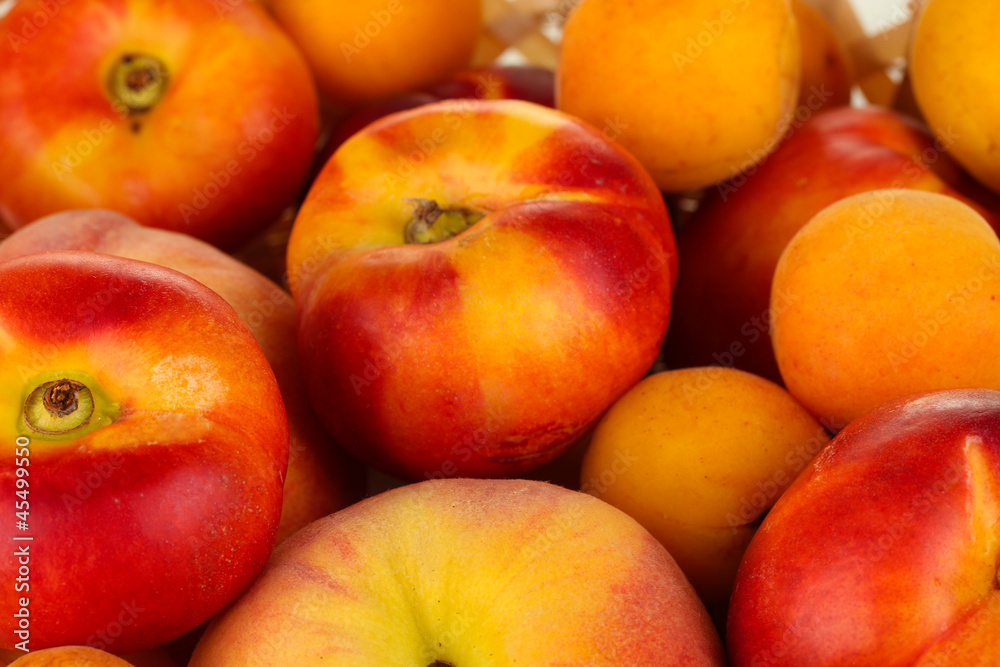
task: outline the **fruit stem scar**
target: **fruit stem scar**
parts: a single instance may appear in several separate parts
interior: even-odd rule
[[[405,200],[414,206],[413,218],[407,223],[404,231],[405,241],[409,244],[426,244],[444,241],[457,235],[485,217],[485,212],[463,206],[445,209],[436,201],[429,199],[414,198]]]
[[[59,417],[63,417],[75,411],[79,404],[77,394],[86,387],[81,383],[66,379],[61,379],[51,384],[43,394],[43,405],[52,414]]]
[[[33,432],[48,435],[58,435],[68,433],[85,426],[89,423],[96,407],[92,391],[83,383],[65,378],[61,378],[40,384],[32,390],[25,402],[23,414],[25,423]]]
[[[130,115],[148,111],[159,101],[166,89],[169,81],[169,74],[163,63],[157,59],[146,55],[130,53],[124,55],[112,66],[108,79],[108,87],[112,100],[125,106]]]

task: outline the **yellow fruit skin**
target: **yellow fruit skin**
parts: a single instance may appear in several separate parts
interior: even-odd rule
[[[996,110],[1000,100],[1000,45],[996,38],[996,27],[1000,22],[1000,5],[993,0],[929,0],[919,16],[911,48],[910,71],[914,93],[920,108],[929,124],[954,157],[977,179],[995,191],[1000,191],[1000,126],[996,119]]]
[[[800,72],[800,47],[798,33],[788,0],[584,0],[574,9],[565,26],[557,75],[557,107],[606,130],[606,136],[623,144],[643,163],[663,190],[678,191],[711,185],[753,165],[774,148],[789,125],[799,92]]]
[[[845,198],[821,211],[794,236],[778,262],[772,288],[772,306],[776,295],[785,294],[786,307],[775,313],[771,333],[777,362],[788,390],[814,414],[842,426],[890,399],[922,391],[967,387],[1000,388],[1000,357],[990,352],[1000,346],[1000,241],[985,220],[970,207],[948,196],[912,190],[881,190]]]
[[[349,2],[331,2],[327,0],[272,0],[269,4],[274,16],[302,50],[314,74],[320,91],[335,103],[358,104],[407,92],[435,82],[466,66],[472,56],[482,23],[482,0],[353,0]]]
[[[665,545],[711,610],[726,607],[740,559],[756,529],[755,522],[827,440],[826,430],[780,386],[752,374],[730,368],[704,367],[667,371],[647,377],[617,401],[598,425],[583,462],[582,488],[631,515]]]

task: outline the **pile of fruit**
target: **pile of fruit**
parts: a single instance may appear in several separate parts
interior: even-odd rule
[[[0,507],[7,508],[0,569],[0,664],[183,667],[309,665],[418,667],[748,665],[1000,665],[1000,118],[996,115],[999,5],[991,0],[928,0],[910,7],[901,93],[885,102],[823,3],[800,0],[578,0],[546,18],[546,33],[560,44],[555,68],[494,62],[498,33],[525,34],[512,19],[483,24],[505,4],[488,0],[8,0],[0,5],[0,224],[0,379]]]

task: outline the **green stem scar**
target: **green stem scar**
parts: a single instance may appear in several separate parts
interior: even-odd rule
[[[58,435],[70,432],[85,426],[89,423],[95,407],[94,397],[87,386],[77,381],[64,378],[39,384],[29,395],[24,405],[24,422],[32,430],[43,435]]]
[[[444,241],[458,235],[486,216],[485,212],[463,206],[445,209],[436,201],[428,199],[408,199],[414,208],[413,218],[406,224],[404,233],[406,244],[426,244]]]
[[[125,54],[112,66],[108,80],[108,87],[112,100],[124,106],[130,115],[148,111],[162,98],[169,81],[169,74],[162,61],[149,56],[138,54]]]

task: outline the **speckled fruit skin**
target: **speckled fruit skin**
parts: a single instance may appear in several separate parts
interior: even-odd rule
[[[482,0],[356,0],[347,3],[324,0],[270,0],[270,10],[284,29],[295,41],[307,59],[321,92],[334,103],[359,104],[404,93],[438,81],[469,64],[482,26]]]
[[[738,177],[713,189],[693,218],[677,235],[679,254],[683,259],[673,300],[670,325],[664,348],[670,367],[713,365],[732,366],[782,382],[768,333],[773,313],[769,308],[773,275],[782,252],[797,232],[822,209],[847,196],[884,188],[906,188],[946,194],[974,207],[996,229],[1000,229],[1000,200],[964,174],[924,127],[896,112],[872,107],[835,109],[817,114],[793,130],[780,147],[749,175]],[[776,301],[775,308],[790,306],[787,298]]]
[[[0,412],[0,441],[7,443],[0,459],[0,493],[14,503],[19,462],[26,456],[14,444],[29,438],[29,528],[30,590],[15,590],[19,564],[13,556],[0,561],[3,648],[13,649],[20,597],[29,598],[32,650],[75,643],[125,653],[159,645],[209,619],[247,586],[263,567],[275,544],[288,451],[288,426],[277,383],[263,353],[234,310],[217,294],[183,274],[152,264],[86,252],[54,252],[27,256],[0,263]],[[27,394],[46,376],[88,374],[87,384],[104,395],[102,405],[117,406],[107,422],[84,434],[55,440],[30,430],[20,418]]]
[[[946,665],[993,666],[1000,651],[1000,596],[997,574],[1000,557],[1000,390],[968,389],[926,393],[891,401],[866,414],[838,434],[775,504],[750,544],[740,568],[730,609],[727,637],[731,664],[806,666],[847,665],[889,667]]]
[[[829,437],[824,427],[783,389],[770,381],[732,368],[693,368],[660,372],[644,378],[612,406],[598,424],[585,457],[580,478],[581,488],[634,517],[668,549],[709,609],[723,618],[742,553],[757,529],[758,521]]]
[[[912,190],[881,190],[844,198],[819,212],[796,234],[779,259],[772,286],[772,341],[779,368],[789,392],[817,417],[842,426],[888,400],[916,392],[969,387],[1000,388],[1000,358],[988,351],[1000,346],[1000,241],[992,228],[972,208],[946,195]]]
[[[309,194],[295,221],[288,247],[289,280],[299,315],[299,348],[309,392],[319,416],[338,442],[370,465],[409,479],[446,476],[514,476],[545,463],[578,439],[600,414],[650,368],[665,331],[676,264],[674,240],[661,194],[635,159],[580,121],[550,109],[522,101],[451,100],[388,116],[355,135],[334,154]],[[404,243],[404,230],[414,215],[413,198],[432,199],[443,207],[468,206],[488,214],[456,237],[425,245]]]
[[[724,665],[721,646],[703,606],[667,551],[631,518],[593,497],[537,481],[452,479],[427,481],[383,493],[311,525],[284,544],[253,587],[214,621],[196,650],[190,667],[226,667],[250,664],[353,667],[448,664],[458,667],[496,667],[518,664],[551,667],[651,667]]]
[[[262,275],[208,244],[182,234],[145,227],[118,213],[100,209],[85,209],[56,214],[37,221],[0,242],[0,261],[36,252],[78,250],[97,252],[158,264],[181,272],[199,281],[226,299],[251,331],[274,371],[288,416],[290,439],[288,468],[283,491],[282,515],[277,538],[278,543],[309,523],[363,498],[365,477],[363,468],[330,439],[309,404],[297,355],[294,305],[290,295]]]
[[[916,99],[920,109],[931,127],[942,140],[948,142],[952,155],[976,178],[995,191],[1000,192],[1000,132],[995,121],[995,112],[1000,86],[1000,61],[997,57],[997,43],[994,28],[1000,20],[1000,6],[992,0],[930,0],[921,5],[913,33],[909,58],[909,70]],[[969,54],[983,54],[980,58]]]
[[[789,0],[583,0],[574,6],[564,26],[556,79],[557,108],[600,127],[611,123],[617,130],[617,140],[640,160],[663,190],[671,192],[707,187],[749,168],[774,149],[792,121],[800,86],[800,42]]]
[[[0,219],[13,230],[46,215],[68,209],[102,207],[119,211],[146,225],[183,232],[231,249],[250,239],[295,200],[309,169],[319,125],[317,94],[306,63],[292,43],[256,2],[211,2],[204,0],[79,0],[67,1],[21,0],[0,23],[5,45],[0,51]],[[127,54],[157,57],[169,73],[164,94],[147,112],[133,113],[109,94],[109,76],[118,61]],[[41,28],[31,22],[51,15]]]

